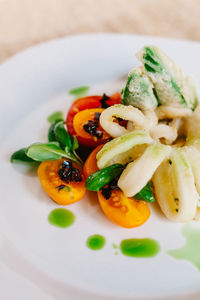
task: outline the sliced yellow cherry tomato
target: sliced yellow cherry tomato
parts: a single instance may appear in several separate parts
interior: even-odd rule
[[[150,216],[150,210],[148,205],[146,202],[139,200],[139,201],[133,198],[129,198],[124,195],[122,191],[118,190],[113,190],[109,199],[107,199],[103,196],[102,191],[98,191],[98,197],[100,205],[103,211],[108,218],[113,222],[120,226],[127,228],[131,228],[139,226],[145,223]]]
[[[62,163],[67,159],[60,159],[53,161],[45,161],[41,163],[38,169],[38,173],[39,179],[43,188],[48,195],[57,203],[61,205],[67,205],[76,202],[80,200],[84,197],[86,191],[85,186],[85,180],[80,167],[74,163],[72,164],[73,168],[79,169],[81,176],[81,181],[77,182],[73,181],[67,182],[61,179],[58,173],[61,168],[62,170]]]

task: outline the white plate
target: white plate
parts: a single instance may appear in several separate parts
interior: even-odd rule
[[[35,141],[44,141],[48,125],[45,118],[53,111],[62,109],[66,113],[71,101],[67,92],[70,88],[82,85],[94,86],[89,93],[110,92],[121,88],[122,84],[119,80],[134,66],[138,63],[133,54],[145,44],[155,44],[162,48],[182,66],[186,74],[193,74],[198,81],[200,77],[199,62],[200,45],[196,43],[157,38],[127,35],[109,34],[90,35],[74,36],[49,42],[27,50],[5,62],[0,68],[0,99],[1,103],[0,116],[1,158],[0,249],[0,299],[31,299],[122,299],[155,298],[184,299],[196,299],[200,297],[200,272],[188,262],[181,260],[177,261],[166,254],[166,250],[180,247],[184,241],[180,231],[182,225],[172,223],[165,219],[157,210],[152,208],[152,217],[141,227],[134,229],[125,229],[114,225],[105,218],[96,202],[88,197],[80,202],[67,207],[75,213],[76,221],[73,226],[66,229],[61,229],[51,226],[47,220],[48,213],[57,205],[48,198],[42,190],[35,173],[28,168],[20,165],[11,165],[8,158],[12,152]],[[119,244],[123,238],[148,237],[158,240],[161,246],[161,251],[156,257],[149,259],[137,259],[124,256],[120,253],[116,255],[111,243]],[[87,248],[85,243],[88,236],[97,233],[106,237],[106,246],[100,251],[92,251]]]

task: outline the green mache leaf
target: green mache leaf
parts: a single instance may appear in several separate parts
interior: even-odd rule
[[[26,155],[27,148],[23,148],[21,149],[20,149],[12,154],[11,158],[10,159],[11,162],[13,163],[15,161],[27,162],[31,163],[29,162],[34,162],[34,160]]]
[[[75,151],[73,152],[69,151],[67,147],[66,146],[65,151],[69,158],[70,159],[81,166],[83,165],[83,162],[76,153]]]
[[[71,136],[72,146],[72,150],[73,152],[79,148],[79,143],[76,137],[77,136]]]
[[[149,202],[154,202],[155,200],[155,199],[152,192],[150,183],[148,182],[144,188],[138,193],[133,197],[137,199],[137,200],[141,200]]]
[[[63,113],[61,111],[57,111],[53,113],[47,118],[47,119],[49,123],[52,123],[58,120],[63,120]]]
[[[68,154],[60,148],[59,143],[55,142],[51,142],[47,143],[37,143],[33,144],[27,148],[26,155],[31,158],[37,161],[38,161],[57,160],[63,157],[70,158]]]
[[[68,151],[71,151],[72,147],[72,143],[71,138],[69,134],[65,128],[63,123],[62,121],[58,123],[57,123],[54,128],[54,132],[55,136],[57,142],[58,141],[62,149],[68,148]]]
[[[73,160],[76,160],[76,158],[75,158],[73,153],[70,151],[69,150],[67,146],[64,150],[67,155]]]
[[[54,134],[55,123],[52,123],[49,128],[48,133],[48,142],[52,142],[56,141],[55,132]]]
[[[72,150],[73,155],[76,159],[79,164],[82,165],[83,165],[83,161],[82,160],[76,152],[76,151],[79,147],[79,143],[76,137],[77,136],[71,136],[72,147],[71,152]]]
[[[57,141],[54,130],[57,123],[64,120],[61,119],[58,119],[54,121],[50,126],[48,132],[48,141],[51,142]]]

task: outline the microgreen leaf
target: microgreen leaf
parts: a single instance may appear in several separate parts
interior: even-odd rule
[[[49,115],[47,119],[49,123],[52,123],[56,121],[57,120],[63,120],[63,113],[61,111],[57,111],[55,112],[50,115]]]
[[[83,161],[82,160],[76,152],[76,151],[79,147],[79,143],[76,137],[77,136],[71,136],[72,145],[72,149],[71,150],[74,156],[79,162],[82,166],[83,165]]]
[[[55,125],[54,130],[55,137],[56,139],[59,143],[62,149],[65,149],[67,147],[69,152],[72,148],[72,143],[71,138],[69,134],[66,130],[62,121],[60,122],[59,122]]]
[[[37,143],[33,144],[27,148],[26,155],[36,161],[37,161],[56,160],[61,158],[64,157],[71,159],[71,157],[64,151],[60,148],[59,143],[55,142],[50,142],[48,143]]]
[[[11,158],[10,159],[10,160],[13,164],[14,161],[29,162],[34,162],[34,160],[26,155],[27,148],[23,148],[21,149],[20,149],[12,154]]]
[[[69,158],[70,159],[80,165],[83,165],[83,162],[76,153],[75,150],[72,154],[71,150],[70,152],[66,146],[65,151]]]
[[[50,126],[48,132],[48,141],[51,142],[57,141],[54,130],[57,123],[61,121],[62,121],[62,119],[58,119],[54,121]]]
[[[72,151],[76,151],[74,150],[78,149],[79,145],[79,143],[76,137],[77,136],[71,136],[72,146]]]

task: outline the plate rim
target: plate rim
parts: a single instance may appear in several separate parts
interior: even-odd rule
[[[68,40],[73,39],[78,39],[83,37],[87,37],[91,38],[99,36],[104,37],[102,36],[107,36],[124,37],[128,37],[150,39],[157,39],[170,42],[171,41],[180,43],[185,44],[190,44],[195,46],[200,46],[200,42],[195,40],[191,40],[184,38],[168,37],[164,37],[157,35],[152,35],[124,33],[110,32],[99,32],[95,33],[91,32],[87,32],[85,33],[81,33],[65,35],[61,37],[57,37],[49,40],[47,40],[31,45],[12,55],[7,58],[0,63],[0,68],[5,65],[9,63],[13,60],[24,55],[26,52],[30,52],[36,48],[44,47],[44,46],[53,44],[56,42],[62,41],[66,39]]]

